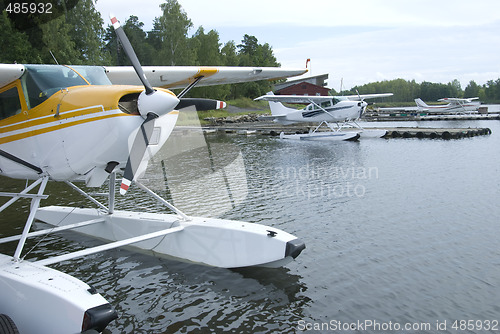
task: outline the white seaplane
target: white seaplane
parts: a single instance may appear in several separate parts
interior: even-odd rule
[[[0,238],[0,243],[18,242],[14,255],[0,254],[0,323],[18,327],[20,333],[77,333],[102,331],[117,315],[110,304],[93,288],[76,278],[48,267],[52,264],[123,246],[127,246],[158,255],[206,265],[228,268],[252,266],[279,266],[297,257],[305,247],[304,243],[292,235],[273,227],[238,221],[188,216],[153,192],[137,180],[145,171],[149,159],[157,153],[172,132],[181,109],[190,106],[199,109],[214,109],[225,106],[221,101],[183,98],[194,85],[211,85],[281,78],[303,74],[307,70],[254,67],[142,67],[116,18],[112,17],[113,26],[133,67],[123,67],[0,64],[0,176],[34,181],[18,193],[0,193],[10,199],[0,207],[1,212],[21,197],[31,199],[31,208],[22,234]],[[104,245],[33,261],[25,258],[23,248],[27,239],[64,230],[71,230],[108,241]],[[165,214],[115,210],[115,176],[123,170],[120,194],[126,194],[129,187],[135,185],[169,208],[173,214]],[[94,203],[97,208],[81,208],[56,206],[40,207],[40,202],[48,196],[43,193],[49,180],[64,182]],[[89,187],[99,187],[109,179],[108,205],[103,204],[76,186],[74,181],[80,181]],[[35,218],[50,225],[49,229],[30,231]],[[166,88],[186,87],[177,97]]]
[[[320,123],[317,127],[307,134],[287,134],[281,133],[279,137],[283,139],[306,140],[356,140],[362,137],[382,137],[386,134],[386,130],[371,130],[362,128],[356,121],[361,117],[368,104],[363,100],[371,98],[378,98],[392,96],[392,93],[363,95],[335,96],[310,96],[288,95],[274,95],[271,91],[265,95],[259,97],[254,100],[268,100],[272,115],[263,117],[285,125],[303,122],[310,123],[308,122]],[[288,103],[309,103],[305,108],[298,110],[284,106],[281,102]],[[324,125],[331,131],[318,131]]]
[[[474,101],[480,99],[477,97],[472,98],[444,98],[437,100],[440,102],[448,102],[448,104],[442,105],[429,105],[419,98],[415,99],[417,105],[418,111],[425,111],[431,113],[455,113],[455,114],[478,111],[481,104],[479,101]]]

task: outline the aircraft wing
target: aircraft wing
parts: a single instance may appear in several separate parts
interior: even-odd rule
[[[268,67],[232,67],[218,66],[208,67],[186,66],[143,66],[144,73],[153,87],[173,88],[184,88],[201,76],[203,77],[196,86],[204,86],[239,83],[243,82],[265,80],[273,80],[300,75],[306,72],[308,69]],[[105,66],[106,74],[113,84],[134,85],[142,85],[133,67],[131,66]]]
[[[393,93],[383,93],[379,94],[372,94],[356,95],[352,95],[342,96],[340,97],[347,98],[352,101],[357,101],[367,99],[377,98],[388,97],[393,96]]]
[[[476,97],[473,97],[475,98],[446,98],[438,99],[438,101],[443,102],[464,103],[469,103],[473,101],[473,100],[477,100],[480,98]]]
[[[377,108],[378,111],[391,112],[411,112],[428,111],[428,109],[416,107],[385,107],[381,108]]]
[[[260,100],[276,102],[295,103],[311,103],[313,102],[318,103],[331,100],[335,97],[331,96],[317,96],[285,95],[262,95],[254,100]]]
[[[23,65],[19,64],[0,64],[0,87],[2,87],[12,82],[20,77],[24,72],[25,68]]]
[[[331,100],[335,98],[343,100],[347,99],[353,101],[359,101],[361,97],[361,99],[378,98],[392,96],[394,93],[386,93],[382,94],[369,94],[363,95],[333,96],[311,96],[289,95],[264,95],[257,98],[254,100],[262,100],[275,102],[296,103],[319,103]]]

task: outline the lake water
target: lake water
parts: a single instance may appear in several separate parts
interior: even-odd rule
[[[217,216],[274,226],[293,234],[305,241],[307,247],[295,261],[279,269],[252,268],[237,270],[220,269],[156,258],[119,249],[52,266],[94,286],[117,310],[119,318],[107,327],[113,333],[274,333],[298,333],[312,329],[318,332],[399,333],[472,333],[500,332],[500,158],[500,121],[422,122],[421,127],[490,127],[492,135],[457,140],[375,139],[339,143],[282,141],[274,137],[261,136],[209,135],[193,144],[181,136],[172,137],[162,158],[157,158],[146,177],[146,182],[189,214]],[[54,254],[53,243],[62,251],[97,244],[89,239],[65,234],[43,239],[27,258],[34,258]],[[0,235],[10,235],[21,231],[29,203],[23,202],[0,216]],[[41,204],[90,205],[63,185],[49,184],[51,197]],[[162,207],[132,188],[130,196],[120,200],[118,207],[162,211]],[[24,183],[1,178],[1,191],[20,189]],[[16,245],[0,245],[0,252],[12,254]],[[183,144],[187,145],[182,155],[175,154]],[[39,239],[24,248],[28,251]],[[392,126],[417,125],[396,123]]]

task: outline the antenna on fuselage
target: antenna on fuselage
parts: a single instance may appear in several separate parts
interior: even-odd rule
[[[56,58],[50,49],[49,52],[57,65],[59,65],[59,64]]]

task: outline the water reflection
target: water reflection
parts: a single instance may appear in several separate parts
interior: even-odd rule
[[[201,129],[198,118],[193,116],[194,110],[186,108],[181,115],[189,121],[181,120],[182,124],[188,124],[176,129],[164,146],[152,160],[148,169],[141,182],[155,191],[164,194],[174,205],[187,214],[208,217],[218,217],[242,203],[247,198],[247,187],[245,166],[241,150],[236,146],[226,141],[207,140],[205,133]]]
[[[300,276],[285,268],[273,269],[258,268],[230,270],[203,266],[156,258],[120,249],[116,249],[53,265],[57,269],[74,276],[94,286],[117,310],[120,317],[107,328],[113,333],[155,333],[232,331],[239,332],[260,331],[264,332],[281,331],[287,325],[304,317],[303,311],[310,301],[305,295],[307,288]],[[246,161],[241,144],[225,136],[210,135],[208,139],[201,131],[189,130],[172,135],[167,144],[151,163],[142,181],[153,190],[167,197],[179,208],[189,214],[201,216],[225,216],[248,205],[249,189]],[[30,240],[27,245],[28,258],[34,260],[94,246],[101,242],[86,237],[66,232]],[[59,183],[50,183],[47,189],[49,199],[42,201],[42,205],[93,206],[67,185]],[[159,211],[164,212],[166,208],[160,206],[133,186],[126,197],[117,197],[116,209]],[[20,234],[28,211],[29,201],[16,203],[15,209],[0,217],[0,235]],[[2,191],[22,190],[25,182],[1,178]],[[15,248],[15,243],[0,245],[1,252],[12,253]],[[97,193],[107,193],[107,184],[98,189],[83,188],[87,191]],[[104,196],[101,201],[107,203]]]
[[[345,322],[370,319],[382,322],[451,322],[455,319],[495,319],[498,315],[500,269],[498,244],[500,183],[498,157],[500,153],[498,142],[500,127],[496,121],[468,122],[464,126],[492,128],[492,135],[451,141],[408,139],[373,140],[356,143],[293,143],[262,136],[249,137],[209,135],[203,138],[212,148],[221,145],[222,149],[206,158],[209,150],[201,146],[191,147],[184,159],[175,151],[169,152],[180,161],[172,166],[157,161],[159,171],[146,175],[162,194],[180,188],[175,182],[199,180],[190,184],[190,188],[200,187],[206,191],[193,190],[191,196],[225,201],[222,217],[276,226],[303,239],[308,248],[286,268],[229,270],[205,267],[146,256],[119,249],[60,264],[55,267],[94,285],[116,308],[121,317],[110,326],[113,333],[225,332],[296,332],[298,321],[327,322],[333,319]],[[225,189],[221,195],[210,195],[200,176],[207,172],[223,176],[223,168],[240,158],[244,161],[234,165],[245,172],[246,198],[238,203],[231,203],[226,181],[219,182]],[[158,211],[166,210],[133,187],[124,199],[120,197],[118,208]],[[24,201],[16,204],[16,212],[0,216],[0,233],[12,235],[21,227],[30,202]],[[57,247],[78,248],[94,240],[52,236],[39,245],[31,255],[38,256]],[[65,185],[49,184],[50,196],[41,204],[56,203],[89,205]],[[362,186],[366,191],[362,197],[315,191],[350,183]],[[5,192],[10,187],[23,186],[24,182],[0,179],[0,187]],[[195,159],[203,159],[202,172],[195,172]],[[13,252],[13,245],[0,245],[0,250]],[[185,205],[172,195],[176,204]],[[187,210],[196,210],[196,206],[189,207],[187,200]],[[438,122],[426,126],[444,126]],[[191,177],[183,179],[184,170]],[[52,197],[62,191],[63,197]],[[171,139],[182,141],[182,136]],[[163,170],[167,171],[166,184]]]

